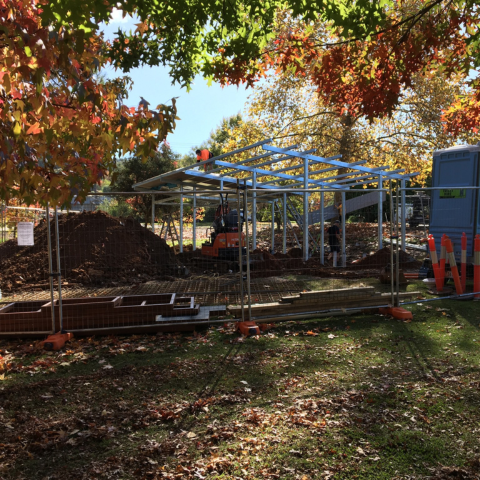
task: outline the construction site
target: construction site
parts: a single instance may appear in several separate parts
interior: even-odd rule
[[[457,295],[476,291],[470,284],[461,291],[435,284],[435,263],[427,239],[435,228],[438,248],[442,232],[452,235],[457,253],[452,254],[469,270],[462,271],[462,280],[473,280],[474,238],[478,228],[475,218],[464,247],[458,230],[446,231],[437,218],[461,218],[465,201],[478,202],[478,186],[463,185],[466,193],[445,204],[449,207],[435,216],[431,200],[447,189],[443,186],[414,191],[408,186],[415,175],[382,167],[368,168],[364,162],[344,163],[339,156],[327,158],[296,150],[296,146],[277,148],[268,140],[133,184],[135,194],[91,194],[95,208],[67,212],[39,211],[17,208],[14,219],[18,238],[7,239],[13,233],[7,224],[6,207],[2,211],[2,243],[0,247],[0,333],[6,335],[40,335],[64,329],[78,334],[188,330],[206,324],[230,320],[255,326],[244,333],[260,332],[259,324],[289,319],[352,313],[374,308],[396,308],[423,295],[419,287],[437,288],[437,293]],[[108,214],[106,198],[128,199],[136,195],[150,204],[150,216],[142,221]],[[32,227],[31,237],[23,246],[19,240],[21,223]],[[211,221],[200,217],[198,212],[210,213]],[[437,158],[452,155],[441,151]],[[186,223],[187,209],[192,220]]]

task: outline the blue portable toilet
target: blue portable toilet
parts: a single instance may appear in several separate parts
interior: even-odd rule
[[[479,155],[480,145],[463,145],[435,151],[433,155],[432,178],[432,187],[440,187],[440,189],[432,190],[429,233],[434,236],[438,251],[441,237],[444,233],[449,236],[454,246],[455,256],[459,258],[461,254],[461,240],[462,232],[466,233],[468,241],[467,248],[467,257],[473,257],[473,241],[476,234],[480,233],[480,198],[478,189],[467,189],[461,187],[478,187],[480,183]]]

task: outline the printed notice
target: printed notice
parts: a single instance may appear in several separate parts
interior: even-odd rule
[[[17,225],[17,238],[18,246],[34,246],[34,222],[18,222]]]

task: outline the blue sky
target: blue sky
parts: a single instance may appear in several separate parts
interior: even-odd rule
[[[194,147],[207,140],[211,132],[219,125],[223,118],[242,112],[248,97],[252,91],[241,87],[230,86],[223,88],[215,84],[209,87],[206,81],[201,78],[196,78],[190,93],[176,85],[172,86],[167,69],[162,67],[143,67],[132,70],[126,74],[132,78],[134,85],[126,103],[132,106],[139,103],[141,95],[154,107],[161,103],[168,103],[172,97],[177,97],[177,104],[179,120],[174,133],[169,135],[167,140],[171,146],[172,150],[181,154],[186,154]],[[111,39],[119,28],[126,30],[135,29],[135,22],[130,16],[123,19],[121,13],[117,10],[114,14],[111,22],[107,25],[103,25],[102,29],[105,33],[106,37]],[[104,72],[110,77],[123,75],[122,71],[116,71],[112,68]]]

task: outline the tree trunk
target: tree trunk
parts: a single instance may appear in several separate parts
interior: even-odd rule
[[[341,161],[350,163],[352,161],[353,153],[353,146],[354,142],[353,127],[355,123],[355,119],[351,114],[347,113],[342,115],[340,119],[343,129],[339,144],[339,152],[342,156]],[[335,206],[338,210],[338,214],[336,218],[340,219],[343,206],[342,203],[342,195],[340,191],[336,191],[334,195],[334,202]],[[337,170],[338,175],[346,173],[348,170],[345,166]]]

